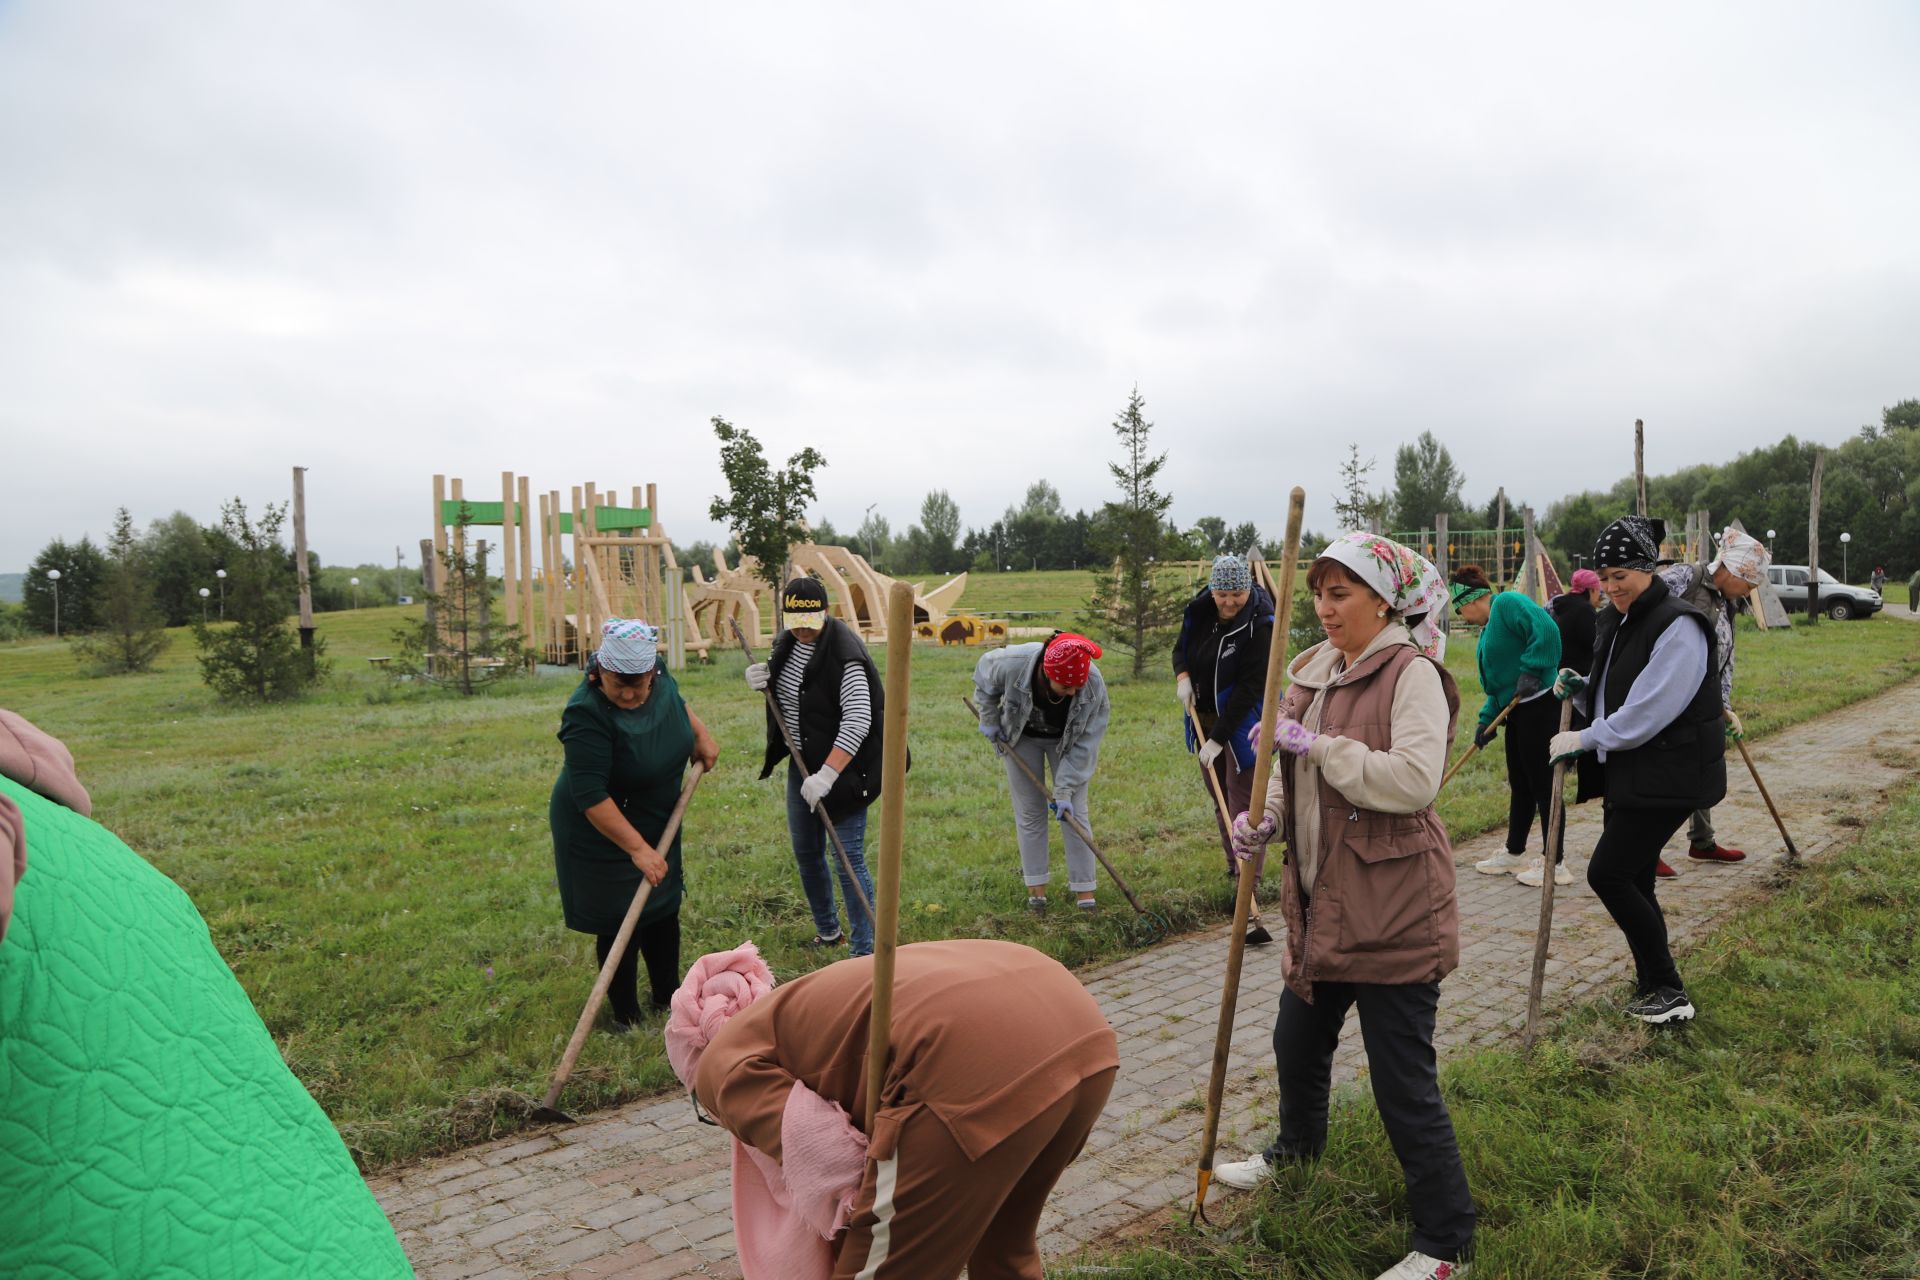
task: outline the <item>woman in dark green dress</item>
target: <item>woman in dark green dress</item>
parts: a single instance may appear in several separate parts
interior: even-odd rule
[[[564,763],[551,794],[549,813],[559,889],[567,928],[595,935],[600,964],[604,965],[642,878],[654,886],[608,991],[616,1029],[627,1030],[643,1016],[637,998],[637,961],[645,960],[653,1009],[665,1010],[679,982],[679,911],[684,889],[680,834],[663,854],[655,846],[677,801],[688,762],[695,759],[711,770],[718,760],[717,743],[683,700],[674,679],[657,665],[658,629],[639,621],[614,618],[604,624],[601,648],[590,657],[586,676],[565,707],[558,736],[564,747]]]

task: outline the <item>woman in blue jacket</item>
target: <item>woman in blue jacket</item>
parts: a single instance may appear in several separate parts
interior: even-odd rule
[[[1254,757],[1250,734],[1260,715],[1275,613],[1272,597],[1253,583],[1248,563],[1237,555],[1221,555],[1214,560],[1208,585],[1187,604],[1172,659],[1188,750],[1197,753],[1204,787],[1211,787],[1204,776],[1211,772],[1226,798],[1230,819],[1222,821],[1209,791],[1207,806],[1215,815],[1228,874],[1237,873],[1229,820],[1249,808]],[[1262,869],[1263,857],[1253,863],[1256,880]],[[1193,733],[1197,719],[1202,737]]]

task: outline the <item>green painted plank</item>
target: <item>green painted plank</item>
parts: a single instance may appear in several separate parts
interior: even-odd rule
[[[452,525],[457,521],[462,504],[468,509],[468,526],[502,526],[504,521],[506,503],[500,502],[479,502],[468,500],[463,503],[449,499],[442,502],[441,513],[443,524]],[[602,507],[598,512],[598,529],[603,534],[649,529],[652,523],[650,510],[645,508]],[[572,515],[564,511],[560,516],[560,533],[572,534]]]

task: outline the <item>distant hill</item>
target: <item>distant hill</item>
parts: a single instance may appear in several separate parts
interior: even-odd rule
[[[22,573],[0,574],[0,603],[20,603],[23,599],[23,586],[26,574]]]

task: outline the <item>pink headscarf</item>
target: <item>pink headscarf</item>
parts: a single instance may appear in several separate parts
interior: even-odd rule
[[[1582,568],[1576,570],[1573,574],[1570,583],[1570,591],[1577,593],[1582,593],[1600,588],[1601,583],[1597,573],[1590,569]]]
[[[711,953],[696,960],[671,1000],[671,1013],[663,1031],[670,1064],[682,1083],[690,1087],[701,1053],[733,1016],[773,989],[776,980],[754,944],[750,940],[734,950]]]

